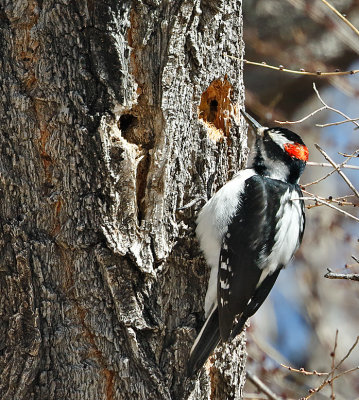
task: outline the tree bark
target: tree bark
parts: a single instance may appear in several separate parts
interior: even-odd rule
[[[0,211],[1,233],[0,251],[0,398],[4,400],[29,399],[239,399],[244,382],[245,349],[243,336],[233,345],[227,345],[197,378],[187,379],[185,369],[190,347],[203,321],[203,306],[208,274],[194,234],[196,214],[205,201],[244,164],[246,156],[246,137],[237,110],[243,104],[242,63],[223,54],[241,57],[243,51],[241,5],[237,0],[108,0],[104,1],[2,0],[0,7],[1,134],[0,161],[1,194]],[[195,200],[199,200],[183,211],[178,208]]]

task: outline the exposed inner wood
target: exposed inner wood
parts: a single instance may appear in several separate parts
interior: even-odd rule
[[[232,120],[236,113],[236,108],[232,103],[232,86],[225,76],[224,80],[218,79],[213,81],[202,95],[200,104],[198,108],[198,117],[206,124],[208,131],[208,135],[210,139],[216,142],[223,140],[223,138],[228,136],[232,124]]]

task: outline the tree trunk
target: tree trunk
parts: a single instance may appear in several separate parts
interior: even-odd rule
[[[208,399],[239,398],[244,381],[245,350],[243,336],[236,340],[236,346],[227,345],[209,365],[209,374],[202,372],[199,378],[186,378],[186,362],[190,348],[203,321],[203,306],[208,274],[194,234],[196,214],[204,202],[245,163],[246,140],[238,109],[243,103],[242,63],[223,54],[242,56],[241,5],[237,0],[87,0],[0,0],[1,129],[0,166],[1,189],[0,216],[1,225],[0,290],[0,398],[4,400],[25,399]],[[195,201],[194,205],[183,210],[177,208]]]

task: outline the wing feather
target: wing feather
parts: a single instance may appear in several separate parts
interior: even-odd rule
[[[218,299],[219,319],[220,331],[222,340],[226,341],[230,334],[235,316],[242,310],[244,310],[253,293],[260,278],[262,272],[259,266],[261,256],[265,251],[267,231],[266,220],[266,212],[268,201],[264,183],[262,177],[254,176],[246,181],[243,193],[241,194],[240,205],[232,222],[229,226],[227,232],[224,236],[220,256],[220,260],[218,278]]]
[[[299,187],[256,175],[246,180],[244,190],[240,196],[239,206],[233,218],[223,239],[219,262],[217,291],[218,295],[218,310],[221,339],[226,342],[231,333],[235,318],[243,316],[244,321],[258,309],[269,293],[278,275],[280,269],[284,266],[281,262],[281,253],[286,254],[292,251],[285,248],[286,241],[280,244],[281,247],[275,246],[276,234],[281,225],[280,219],[282,210],[292,209],[288,205],[291,200],[289,193],[293,190],[299,190]],[[280,255],[271,254],[273,248]],[[298,232],[300,241],[303,232]],[[255,298],[255,306],[251,302]],[[269,259],[272,264],[267,264]]]

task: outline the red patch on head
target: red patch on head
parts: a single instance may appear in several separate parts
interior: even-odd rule
[[[284,145],[284,148],[289,155],[293,158],[296,158],[305,162],[308,161],[309,152],[307,147],[304,145],[298,143],[290,144],[288,143]]]

